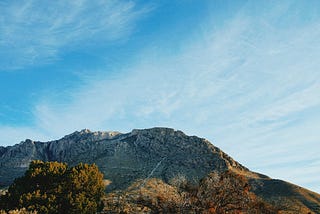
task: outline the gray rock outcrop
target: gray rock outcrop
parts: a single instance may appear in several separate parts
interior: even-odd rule
[[[134,181],[139,178],[147,178],[151,172],[153,177],[157,177],[167,181],[178,175],[182,175],[186,176],[188,180],[196,182],[213,170],[223,171],[231,167],[246,171],[247,169],[235,161],[226,154],[206,140],[195,136],[187,136],[182,132],[167,128],[151,128],[153,129],[135,130],[126,134],[122,134],[118,132],[92,132],[86,129],[79,132],[78,131],[66,136],[59,140],[47,142],[40,142],[27,139],[19,144],[12,146],[0,148],[0,177],[1,185],[8,185],[18,176],[22,175],[32,160],[55,161],[66,162],[70,165],[74,165],[80,162],[92,163],[96,163],[104,174],[106,179],[111,180],[110,188],[124,188]]]

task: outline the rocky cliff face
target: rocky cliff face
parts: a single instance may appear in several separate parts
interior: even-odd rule
[[[59,140],[47,142],[37,142],[30,140],[25,141],[13,146],[0,149],[1,154],[0,163],[0,173],[1,185],[8,185],[16,177],[22,174],[27,167],[31,160],[37,159],[45,161],[61,161],[69,164],[74,165],[80,162],[96,163],[104,174],[106,178],[112,181],[110,188],[124,188],[138,178],[144,178],[152,176],[168,181],[177,175],[184,175],[191,181],[196,182],[213,170],[222,171],[232,167],[242,171],[249,171],[247,169],[235,161],[226,154],[206,140],[198,137],[185,135],[183,132],[167,128],[152,128],[154,129],[136,130],[126,134],[122,134],[117,132],[92,132],[88,130],[83,130],[66,136]]]
[[[159,178],[164,181],[168,182],[177,176],[183,176],[191,182],[196,183],[201,179],[213,171],[221,172],[228,169],[240,174],[247,176],[253,187],[255,193],[271,203],[280,203],[281,206],[289,206],[287,202],[299,204],[308,207],[308,210],[320,213],[320,196],[317,194],[283,181],[273,180],[266,176],[252,172],[234,160],[226,154],[206,140],[195,136],[187,136],[182,132],[167,128],[151,128],[153,129],[135,130],[129,133],[123,134],[116,132],[92,132],[86,129],[66,136],[59,140],[47,142],[42,142],[26,140],[17,145],[6,147],[0,147],[0,185],[5,186],[9,185],[15,178],[22,175],[32,160],[55,161],[66,162],[70,165],[74,165],[80,162],[92,163],[96,163],[107,179],[113,183],[108,187],[110,191],[116,189],[124,189],[138,179],[142,179],[154,177]]]

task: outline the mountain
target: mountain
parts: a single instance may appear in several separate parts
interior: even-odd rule
[[[92,132],[87,129],[75,132],[58,140],[47,142],[32,141],[28,139],[14,146],[0,147],[0,186],[7,186],[17,177],[23,175],[31,160],[55,161],[66,162],[70,165],[75,165],[80,162],[95,163],[104,174],[105,178],[111,181],[106,191],[124,190],[139,179],[158,178],[166,183],[178,176],[183,176],[191,183],[195,184],[212,172],[223,172],[228,170],[244,176],[249,180],[253,192],[267,202],[276,206],[283,210],[299,213],[299,210],[308,213],[320,213],[320,195],[290,183],[280,180],[272,179],[267,176],[253,172],[234,160],[225,153],[205,139],[194,136],[187,136],[183,132],[168,128],[150,128],[152,129],[134,130],[129,133],[124,134],[117,132]]]

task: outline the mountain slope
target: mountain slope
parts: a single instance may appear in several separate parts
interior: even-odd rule
[[[228,170],[228,169],[248,177],[252,186],[252,191],[265,200],[286,210],[292,209],[293,213],[297,210],[307,210],[316,213],[320,213],[320,195],[286,182],[272,179],[266,176],[252,172],[234,160],[226,154],[206,140],[195,136],[187,136],[182,132],[167,128],[151,128],[153,129],[135,130],[127,134],[123,134],[116,132],[92,132],[85,130],[68,135],[59,140],[47,142],[36,142],[29,140],[25,141],[13,146],[0,148],[0,184],[3,186],[9,185],[15,177],[22,175],[31,160],[38,159],[45,161],[59,161],[66,162],[72,166],[80,162],[92,163],[96,163],[104,174],[106,179],[112,182],[108,187],[108,191],[119,189],[125,189],[138,179],[144,179],[150,177],[155,177],[167,182],[179,175],[185,176],[189,182],[196,183],[212,171],[221,172]]]
[[[68,135],[59,140],[44,143],[27,140],[19,144],[12,147],[7,147],[1,156],[0,163],[0,174],[2,179],[3,185],[8,185],[16,175],[23,172],[26,168],[31,160],[38,159],[45,161],[61,161],[73,165],[79,162],[96,163],[107,178],[113,181],[113,187],[118,188],[124,188],[138,178],[145,178],[149,176],[152,171],[152,177],[157,177],[167,181],[179,174],[183,174],[187,176],[189,180],[197,181],[213,170],[223,171],[231,167],[247,171],[249,170],[242,166],[209,142],[207,140],[193,136],[187,136],[181,132],[166,128],[155,128],[144,130],[134,130],[130,133],[126,134],[122,134],[115,132],[92,132],[85,130]],[[12,172],[13,177],[8,171]]]

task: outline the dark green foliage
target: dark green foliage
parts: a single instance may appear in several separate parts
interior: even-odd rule
[[[66,186],[68,194],[66,198],[69,203],[69,213],[94,213],[98,210],[102,209],[103,207],[101,200],[100,200],[104,193],[103,176],[99,171],[96,165],[81,164],[71,168],[70,173],[67,174],[67,181]]]
[[[9,188],[7,194],[1,197],[0,204],[0,208],[7,210],[26,207],[29,210],[36,210],[40,213],[94,213],[99,209],[101,209],[101,198],[104,193],[103,176],[99,171],[97,165],[80,164],[74,167],[69,168],[65,163],[52,162],[32,161],[24,176],[17,179],[14,182]]]

